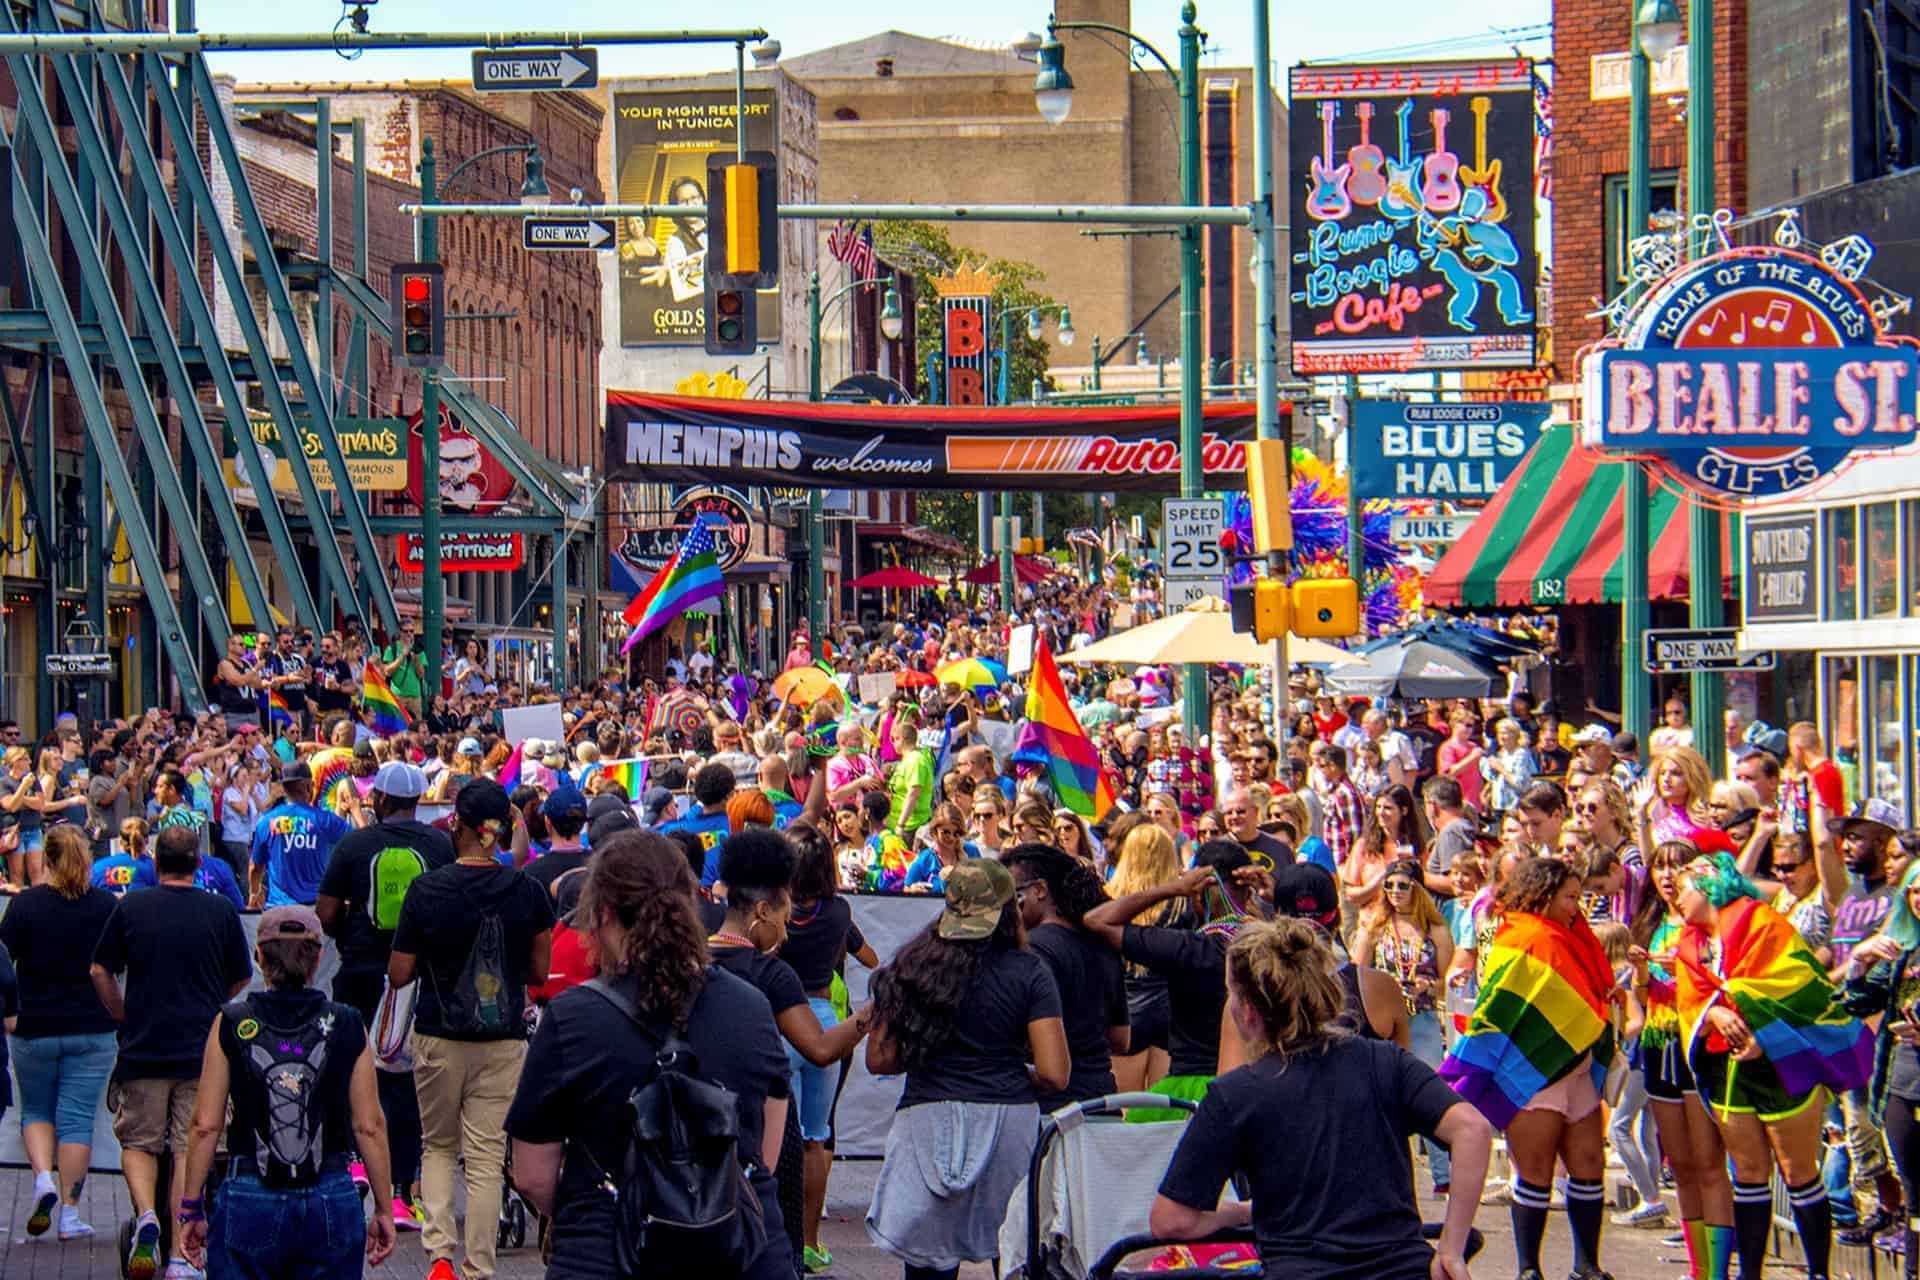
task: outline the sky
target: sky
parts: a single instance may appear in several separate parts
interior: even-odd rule
[[[899,0],[874,10],[842,0],[708,0],[699,6],[604,3],[593,0],[548,0],[537,7],[491,0],[428,4],[383,0],[369,6],[369,29],[378,32],[571,30],[716,28],[768,30],[788,56],[836,45],[890,28],[927,36],[1003,44],[1045,27],[1049,0],[974,0],[960,7],[947,0]],[[1273,4],[1272,51],[1276,64],[1369,56],[1432,57],[1508,51],[1515,41],[1501,32],[1532,27],[1537,38],[1551,16],[1551,0],[1480,0],[1469,6],[1421,0],[1373,0],[1330,8],[1293,3]],[[370,50],[350,62],[329,51],[215,55],[214,69],[250,81],[469,79],[472,70],[467,50]],[[226,32],[325,31],[346,11],[316,0],[299,0],[260,8],[256,0],[198,0],[197,19],[201,30]],[[711,72],[731,68],[734,54],[727,46],[601,48],[601,76]],[[1245,66],[1252,60],[1251,16],[1255,0],[1200,1],[1199,24],[1209,37],[1202,65]],[[1140,0],[1134,6],[1134,31],[1175,58],[1180,6],[1172,0]],[[1522,50],[1540,58],[1549,53],[1546,39],[1534,38]]]

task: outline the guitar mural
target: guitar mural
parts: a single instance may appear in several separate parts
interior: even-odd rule
[[[1445,134],[1451,113],[1444,108],[1434,108],[1430,114],[1435,136],[1435,150],[1424,159],[1421,193],[1422,204],[1429,212],[1449,213],[1460,206],[1459,159],[1446,148]]]
[[[1294,184],[1291,207],[1276,212],[1288,225],[1291,364],[1299,376],[1467,369],[1532,369],[1536,361],[1536,300],[1541,268],[1535,237],[1533,64],[1512,59],[1301,65],[1290,72],[1288,164]],[[1341,134],[1343,116],[1359,122]],[[1473,123],[1472,146],[1463,133]]]
[[[1321,104],[1320,113],[1323,124],[1323,157],[1315,158],[1311,166],[1311,190],[1307,200],[1306,209],[1310,216],[1319,221],[1334,221],[1345,218],[1352,212],[1353,204],[1346,187],[1353,168],[1349,163],[1334,167],[1334,123],[1341,111],[1338,102],[1328,101]]]
[[[1373,102],[1362,102],[1355,108],[1360,122],[1360,142],[1348,151],[1348,167],[1352,171],[1347,186],[1348,194],[1355,205],[1376,206],[1387,193],[1388,181],[1384,168],[1385,162],[1381,149],[1371,143],[1370,131],[1375,109]]]
[[[1487,152],[1487,123],[1492,107],[1492,101],[1487,95],[1474,96],[1470,104],[1475,120],[1475,164],[1460,168],[1459,177],[1466,188],[1481,191],[1486,201],[1485,221],[1502,222],[1507,218],[1508,205],[1500,190],[1503,163],[1498,159],[1489,159]]]

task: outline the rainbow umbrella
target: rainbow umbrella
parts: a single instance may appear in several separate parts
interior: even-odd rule
[[[954,684],[966,689],[986,687],[997,688],[1006,678],[1005,668],[999,664],[977,658],[965,658],[948,663],[936,669],[937,679],[943,684]]]
[[[832,673],[820,666],[811,665],[791,668],[783,672],[773,681],[772,692],[776,698],[786,703],[797,706],[809,705],[823,697],[840,692]]]

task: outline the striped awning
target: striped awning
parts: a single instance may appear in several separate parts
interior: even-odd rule
[[[1547,427],[1521,467],[1511,476],[1458,542],[1451,546],[1426,579],[1425,603],[1442,607],[1507,607],[1568,604],[1619,603],[1622,598],[1623,503],[1627,464],[1603,461],[1577,444],[1572,426]],[[1686,505],[1670,487],[1650,482],[1648,593],[1651,600],[1687,598],[1689,591],[1689,523]],[[1721,516],[1723,595],[1731,581],[1726,518]]]

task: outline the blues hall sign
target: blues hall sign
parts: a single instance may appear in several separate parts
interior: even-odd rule
[[[1765,499],[1790,494],[1835,473],[1856,452],[1897,448],[1914,442],[1920,382],[1920,346],[1886,331],[1893,312],[1884,302],[1871,304],[1858,286],[1872,249],[1856,236],[1813,254],[1798,247],[1729,248],[1679,268],[1653,285],[1618,336],[1590,352],[1582,363],[1584,438],[1594,448],[1651,457],[1691,489],[1722,499]]]

